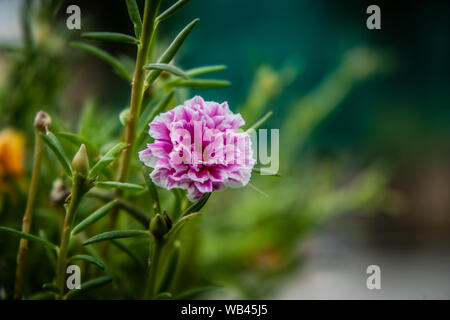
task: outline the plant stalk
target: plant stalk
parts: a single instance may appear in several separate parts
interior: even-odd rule
[[[162,0],[146,0],[145,4],[143,22],[143,29],[137,53],[136,67],[132,83],[132,87],[129,119],[125,129],[125,142],[127,146],[122,155],[118,172],[117,181],[122,182],[127,182],[131,157],[134,153],[136,134],[138,119],[142,105],[145,76],[145,71],[143,68],[146,63],[151,43],[154,37],[153,35],[155,28],[155,20],[161,1]],[[116,207],[110,215],[109,229],[114,229],[119,210]],[[122,193],[121,189],[116,189],[116,193],[119,197]]]
[[[83,187],[84,179],[80,179],[75,171],[74,178],[74,182],[71,196],[70,203],[65,216],[63,230],[58,255],[56,270],[56,284],[59,290],[57,297],[57,299],[62,299],[64,295],[65,287],[65,282],[66,268],[67,258],[72,229],[76,211],[78,208],[82,198],[84,194]]]
[[[163,249],[164,245],[164,241],[160,239],[153,237],[154,241],[152,243],[152,247],[150,255],[151,255],[149,272],[144,294],[144,299],[153,299],[158,295],[157,288],[158,290],[157,281],[157,277],[160,263]]]
[[[39,135],[40,129],[35,126],[35,136],[32,174],[24,217],[22,223],[22,232],[29,233],[31,228],[32,218],[38,186],[42,157],[42,153],[44,145],[42,140]],[[28,250],[28,240],[22,238],[20,241],[17,257],[16,277],[14,291],[14,299],[20,299],[22,296],[24,280],[24,274],[26,254]]]

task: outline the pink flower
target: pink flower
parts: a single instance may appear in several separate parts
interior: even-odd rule
[[[150,176],[155,184],[166,189],[179,188],[188,190],[187,197],[192,201],[200,198],[203,194],[229,187],[235,188],[244,186],[249,182],[254,164],[253,154],[250,137],[246,132],[236,132],[245,123],[241,115],[231,112],[226,102],[220,104],[215,102],[205,101],[198,95],[167,112],[158,115],[150,124],[149,135],[154,138],[154,143],[148,144],[146,149],[138,153],[140,160],[147,166],[154,168]]]

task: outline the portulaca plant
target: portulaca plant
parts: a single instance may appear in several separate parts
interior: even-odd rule
[[[136,46],[137,50],[134,70],[129,70],[122,62],[100,48],[84,42],[73,42],[73,46],[96,56],[112,66],[118,75],[131,84],[130,104],[118,117],[123,125],[122,141],[111,142],[99,148],[83,135],[53,129],[51,116],[41,110],[36,116],[33,167],[22,231],[0,226],[0,232],[6,232],[21,238],[17,258],[14,298],[24,298],[25,266],[29,241],[43,246],[55,259],[54,280],[41,285],[46,298],[69,299],[80,293],[109,283],[115,276],[109,263],[109,244],[113,244],[133,258],[133,251],[117,239],[143,237],[150,239],[149,259],[146,275],[138,296],[145,299],[175,298],[170,290],[182,244],[177,238],[186,222],[198,216],[213,192],[229,187],[236,188],[246,186],[249,182],[255,163],[250,136],[247,131],[239,130],[246,123],[240,114],[233,113],[226,102],[204,101],[200,96],[196,96],[174,107],[175,95],[178,88],[217,88],[229,85],[228,81],[196,78],[201,75],[223,70],[225,66],[206,66],[184,71],[172,63],[175,55],[199,19],[193,20],[182,30],[157,59],[155,50],[156,35],[162,23],[178,11],[189,0],[180,0],[164,11],[160,9],[162,0],[145,0],[144,12],[140,13],[135,0],[126,0],[129,16],[135,31],[134,36],[109,32],[91,32],[83,34],[84,38],[96,41],[112,41]],[[52,152],[63,171],[67,192],[52,191],[52,198],[64,197],[64,220],[60,232],[60,240],[58,244],[30,233],[41,171],[43,154],[46,147]],[[75,286],[69,286],[68,267],[84,260],[99,269],[89,274],[96,276]],[[79,217],[80,207],[88,196],[104,202],[84,218]],[[126,213],[142,227],[130,229],[118,228],[121,211]],[[86,231],[108,215],[110,220],[103,232],[93,235]],[[173,190],[175,204],[164,207],[159,197],[168,190]],[[71,161],[67,155],[66,143],[75,145],[78,150]],[[151,211],[134,203],[136,198],[151,204]],[[103,243],[100,251],[92,248],[95,243]],[[251,127],[255,129],[266,120],[268,116]]]

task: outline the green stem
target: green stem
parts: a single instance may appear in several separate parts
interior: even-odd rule
[[[74,180],[70,203],[65,216],[63,228],[59,250],[56,269],[56,284],[59,290],[57,297],[57,299],[62,299],[64,295],[65,287],[65,281],[67,258],[72,229],[76,211],[79,205],[84,194],[85,193],[83,189],[84,179],[81,179],[76,171],[74,174]]]
[[[43,142],[39,135],[39,130],[36,126],[35,131],[35,137],[32,175],[28,195],[24,217],[22,223],[22,231],[25,233],[29,233],[31,227],[33,211],[37,192],[40,173],[43,146]],[[22,238],[20,241],[17,257],[16,278],[14,292],[14,299],[19,299],[22,297],[24,278],[25,259],[28,248],[28,240]]]
[[[117,181],[122,182],[126,182],[128,178],[129,169],[131,157],[134,153],[136,134],[138,119],[142,105],[145,76],[145,71],[143,68],[147,61],[148,54],[151,43],[154,37],[153,35],[155,28],[155,20],[161,1],[162,0],[146,0],[145,4],[143,22],[143,29],[137,53],[136,68],[133,78],[131,95],[129,120],[125,129],[125,142],[128,146],[123,152],[118,172]],[[110,229],[114,228],[117,219],[118,209],[114,209],[110,217]],[[119,188],[116,192],[119,197],[122,193]]]
[[[144,299],[153,299],[158,295],[157,288],[158,288],[157,283],[157,277],[160,263],[164,244],[163,240],[157,239],[153,237],[154,241],[152,243],[151,255],[149,272],[146,286],[145,288]]]

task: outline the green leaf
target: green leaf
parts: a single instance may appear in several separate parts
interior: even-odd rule
[[[82,144],[85,144],[88,149],[94,154],[98,154],[98,149],[87,139],[79,135],[67,132],[61,132],[57,135],[65,139],[73,144],[78,147]]]
[[[212,89],[225,87],[230,86],[230,82],[225,80],[207,79],[188,79],[184,80],[178,80],[166,83],[170,86],[183,87],[199,89]]]
[[[130,249],[130,248],[118,240],[111,240],[111,241],[118,249],[122,251],[129,256],[132,260],[136,262],[136,264],[140,266],[140,267],[144,267],[144,266],[142,262]]]
[[[92,178],[92,177],[96,177],[102,170],[112,162],[113,162],[120,152],[125,148],[126,144],[122,142],[117,144],[106,153],[91,169],[88,176]]]
[[[212,65],[210,66],[204,66],[188,70],[185,72],[189,77],[193,77],[206,74],[215,72],[227,69],[227,66],[223,65]]]
[[[189,300],[194,298],[205,293],[220,289],[219,287],[209,286],[204,286],[206,287],[202,287],[190,289],[183,292],[179,294],[174,296],[175,301],[176,300]]]
[[[65,172],[70,176],[72,175],[71,165],[69,160],[62,147],[55,135],[51,132],[47,132],[47,135],[41,132],[39,133],[41,137],[47,145],[52,151],[62,166]]]
[[[82,50],[96,56],[112,66],[118,75],[122,76],[126,81],[131,81],[132,77],[131,73],[125,68],[120,61],[105,51],[97,47],[88,44],[77,42],[73,42],[70,44],[74,47]]]
[[[48,248],[50,247],[45,247],[44,249],[46,257],[47,257],[49,262],[54,269],[56,267],[57,259],[57,252],[53,249]],[[47,241],[49,241],[45,233],[41,228],[39,231],[39,237]]]
[[[116,195],[110,193],[102,192],[95,190],[93,190],[88,193],[88,195],[107,202],[112,201],[116,199],[118,200],[118,206],[129,214],[138,221],[143,224],[144,228],[148,228],[150,221],[149,214],[144,210],[130,201],[122,198],[116,198]]]
[[[98,175],[100,171],[101,171],[116,159],[113,157],[106,157],[104,156],[94,165],[90,171],[89,176],[90,177],[94,177]]]
[[[146,64],[143,68],[146,70],[153,70],[166,71],[183,78],[188,78],[187,74],[182,70],[179,68],[175,66],[163,63],[149,63],[151,64]]]
[[[150,178],[149,174],[145,168],[146,167],[143,167],[143,171],[144,179],[149,191],[151,198],[152,196],[153,201],[153,205],[154,213],[161,213],[161,209],[160,204],[158,193],[156,187],[153,182]]]
[[[91,214],[73,228],[72,232],[72,236],[77,234],[100,219],[106,215],[115,205],[117,205],[118,200],[114,200],[107,203]]]
[[[157,21],[157,23],[161,22],[167,19],[177,12],[176,11],[189,2],[189,0],[180,0],[160,14],[155,20]]]
[[[173,58],[179,49],[182,44],[189,34],[195,25],[200,19],[197,18],[190,23],[179,33],[159,59],[157,63],[163,63],[168,64]],[[145,86],[146,88],[160,75],[161,71],[159,70],[152,70],[148,75],[145,81]]]
[[[169,290],[172,282],[175,276],[180,254],[180,241],[175,241],[173,251],[170,257],[170,259],[166,268],[165,267],[165,272],[164,277],[161,283],[160,288],[157,292],[163,292]]]
[[[253,129],[253,130],[257,130],[259,128],[272,116],[273,112],[271,111],[267,112],[262,118],[255,122],[247,131]]]
[[[113,32],[89,32],[87,33],[83,33],[82,36],[84,38],[96,40],[102,40],[116,42],[131,44],[139,44],[139,40],[131,36],[125,34]]]
[[[69,299],[75,295],[82,293],[87,291],[104,285],[107,284],[113,280],[110,276],[103,276],[105,277],[101,277],[91,280],[90,280],[82,284],[81,283],[80,289],[74,289],[70,291],[66,294],[65,299]]]
[[[6,232],[21,238],[38,243],[53,250],[58,250],[58,247],[54,244],[50,242],[39,237],[10,228],[6,227],[1,227],[0,225],[0,231]]]
[[[75,255],[69,258],[71,259],[67,260],[70,262],[81,260],[86,261],[93,264],[97,266],[102,270],[106,269],[105,268],[105,266],[103,262],[96,258],[92,256],[88,255]]]
[[[141,185],[131,183],[127,183],[112,181],[102,181],[96,183],[96,186],[102,188],[117,188],[125,190],[142,190],[145,188]]]
[[[208,200],[211,194],[212,193],[205,193],[199,200],[195,202],[190,206],[182,213],[181,217],[185,216],[193,212],[197,212],[201,210],[204,206]]]
[[[116,231],[112,231],[99,234],[83,242],[83,246],[99,242],[111,240],[116,239],[133,237],[140,236],[146,236],[150,237],[150,233],[148,231],[144,230],[114,230]]]
[[[122,142],[120,142],[114,146],[108,151],[105,153],[105,157],[117,157],[118,154],[126,147],[126,143]]]
[[[135,32],[136,37],[140,39],[142,31],[142,21],[138,6],[135,0],[126,0],[126,3],[130,19],[134,26]]]
[[[176,234],[177,232],[181,230],[185,223],[191,220],[196,217],[200,216],[203,214],[200,212],[195,212],[184,216],[177,221],[170,230],[165,236],[167,238],[171,237],[171,236]]]

